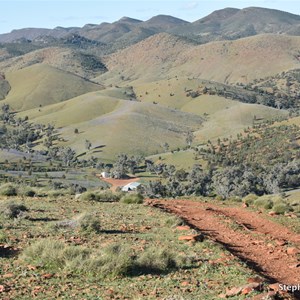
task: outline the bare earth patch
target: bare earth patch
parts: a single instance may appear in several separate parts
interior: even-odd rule
[[[100,178],[102,180],[110,184],[111,184],[111,188],[109,188],[113,191],[115,191],[117,187],[121,187],[127,185],[128,183],[135,182],[140,180],[140,178],[136,177],[131,177],[127,179],[120,179],[106,178],[102,178],[99,174],[95,175]]]
[[[186,200],[146,200],[149,205],[174,213],[186,220],[187,223],[199,229],[205,235],[211,239],[221,244],[228,250],[243,261],[258,273],[266,278],[270,282],[284,284],[300,284],[300,266],[299,261],[300,235],[292,232],[287,228],[283,226],[266,219],[259,214],[240,207],[226,207],[221,205],[217,205]]]

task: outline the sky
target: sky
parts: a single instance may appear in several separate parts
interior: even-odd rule
[[[81,27],[86,24],[99,24],[103,22],[114,22],[125,16],[142,20],[146,20],[159,14],[170,15],[192,22],[197,20],[207,15],[215,10],[227,7],[242,8],[253,6],[277,9],[287,11],[299,15],[300,13],[300,7],[299,0],[258,0],[254,1],[242,0],[227,1],[215,0],[135,0],[128,1],[114,0],[89,0],[85,1],[79,0],[41,0],[29,1],[25,0],[13,1],[6,1],[0,0],[0,33],[7,33],[14,29],[33,27],[42,28],[54,28],[58,26],[67,27]]]

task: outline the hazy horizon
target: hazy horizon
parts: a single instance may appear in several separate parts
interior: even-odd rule
[[[300,14],[300,6],[296,7],[296,1],[272,1],[268,0],[252,1],[243,0],[241,1],[221,1],[217,0],[209,1],[191,1],[175,0],[159,1],[155,0],[149,1],[121,1],[117,0],[105,1],[87,1],[85,2],[81,0],[75,1],[68,0],[60,1],[55,0],[51,1],[44,0],[34,1],[18,0],[20,1],[0,1],[4,14],[0,16],[0,33],[8,33],[15,29],[30,28],[47,28],[52,29],[59,26],[64,27],[81,27],[87,24],[99,24],[103,22],[113,22],[118,20],[124,16],[137,19],[144,21],[154,16],[162,14],[169,15],[191,22],[195,21],[211,13],[216,10],[223,9],[227,7],[239,8],[240,9],[253,6],[275,9],[289,12],[295,14]]]

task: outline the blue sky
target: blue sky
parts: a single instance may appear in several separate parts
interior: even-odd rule
[[[161,14],[171,15],[189,21],[195,21],[205,16],[215,10],[227,7],[243,8],[251,6],[255,6],[271,8],[287,11],[300,15],[300,6],[298,0],[277,1],[275,0],[258,0],[254,1],[242,0],[237,1],[205,0],[138,0],[129,1],[113,0],[95,0],[91,1],[73,0],[64,0],[60,1],[56,0],[44,0],[28,1],[24,0],[14,1],[4,1],[0,0],[0,7],[1,11],[0,18],[0,33],[4,33],[9,32],[14,29],[32,27],[53,28],[57,26],[69,27],[76,26],[82,26],[88,23],[99,24],[103,22],[112,22],[117,20],[124,16],[135,18],[142,20],[146,20],[156,15]]]

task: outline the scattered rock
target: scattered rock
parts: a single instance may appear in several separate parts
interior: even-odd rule
[[[270,300],[277,299],[275,298],[277,293],[273,291],[269,291],[271,292],[261,294],[251,297],[252,300],[266,300],[266,299]]]
[[[196,234],[198,235],[193,235],[179,236],[178,240],[185,241],[198,242],[202,242],[204,240],[204,236],[201,234]]]
[[[41,274],[42,278],[47,279],[49,279],[53,277],[54,275],[55,274],[48,273],[46,274],[42,274],[42,276]]]
[[[264,282],[264,279],[263,279],[259,277],[251,277],[253,278],[248,278],[247,282],[250,283],[260,283],[260,284]]]
[[[271,216],[276,216],[278,214],[276,212],[272,211],[271,210],[268,214]]]
[[[183,226],[177,226],[176,229],[177,230],[181,231],[185,231],[190,230],[190,227],[187,225]]]
[[[14,274],[12,273],[8,273],[3,275],[2,274],[2,278],[10,278],[14,277]]]
[[[279,283],[274,283],[269,285],[269,289],[274,290],[272,291],[278,292],[280,290],[279,285]]]
[[[288,267],[291,268],[291,269],[300,267],[300,263],[295,263],[297,264],[291,265]]]
[[[249,205],[247,203],[243,203],[242,206],[243,208],[247,208]]]
[[[276,245],[281,246],[283,246],[287,244],[287,242],[283,240],[277,240],[275,241]]]
[[[299,253],[299,250],[295,247],[288,247],[286,251],[288,255],[295,255]]]
[[[226,291],[225,298],[226,296],[226,298],[235,296],[239,295],[242,291],[243,288],[241,287],[235,287],[231,289]]]

